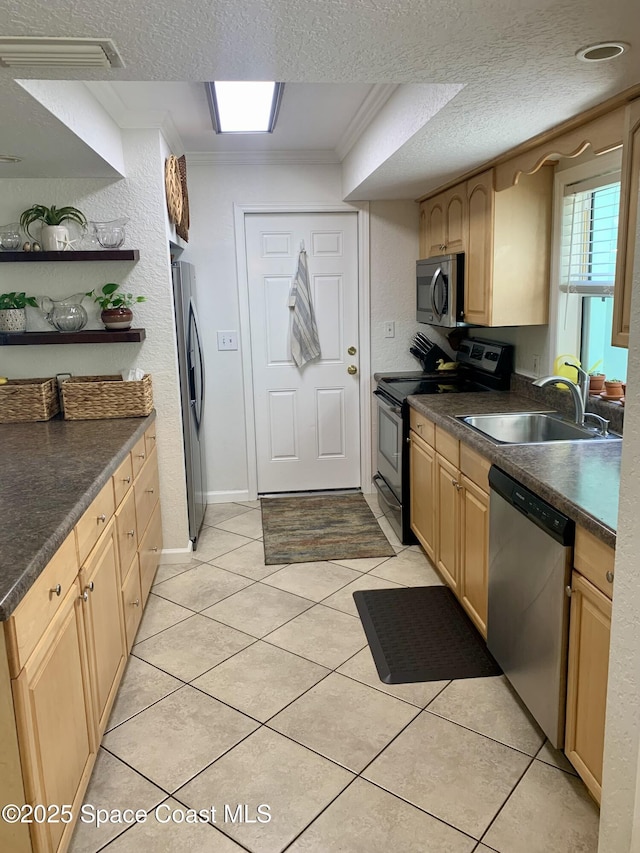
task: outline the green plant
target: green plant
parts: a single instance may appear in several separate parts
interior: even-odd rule
[[[145,296],[139,296],[135,297],[130,293],[119,292],[120,285],[116,283],[106,283],[97,294],[95,290],[86,293],[86,295],[92,297],[95,302],[99,304],[102,310],[106,310],[114,308],[131,308],[134,304],[146,301]]]
[[[53,204],[50,208],[40,204],[35,204],[23,212],[20,217],[20,224],[27,234],[33,238],[30,228],[33,223],[40,221],[45,225],[54,226],[62,224],[66,220],[74,221],[82,226],[83,228],[87,226],[87,220],[84,214],[77,208],[70,206],[58,208]]]
[[[624,380],[616,378],[612,378],[605,381],[612,383],[622,383]]]
[[[0,294],[0,310],[23,309],[27,305],[34,307],[38,307],[35,297],[26,295],[25,292],[13,292],[9,293]]]

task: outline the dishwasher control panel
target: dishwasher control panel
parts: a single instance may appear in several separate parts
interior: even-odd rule
[[[490,469],[489,478],[490,487],[494,490],[518,510],[560,542],[567,545],[573,544],[575,528],[575,523],[499,469],[494,466]]]

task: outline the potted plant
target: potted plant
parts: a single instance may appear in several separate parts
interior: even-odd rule
[[[69,231],[63,223],[67,221],[73,221],[80,225],[83,229],[87,227],[87,220],[84,214],[75,207],[69,206],[58,208],[53,204],[50,208],[40,204],[34,204],[20,215],[20,224],[27,234],[33,238],[30,228],[35,222],[42,222],[40,241],[44,251],[58,251],[71,247]]]
[[[107,329],[114,330],[126,330],[130,328],[133,320],[133,313],[131,309],[134,304],[146,301],[144,296],[133,297],[133,294],[120,291],[120,285],[116,283],[106,283],[98,293],[94,290],[87,293],[101,308],[101,319]]]
[[[613,378],[615,379],[605,380],[604,384],[605,386],[605,393],[607,398],[618,399],[623,396],[622,380]]]
[[[598,394],[602,392],[604,387],[605,375],[604,373],[598,373],[594,372],[589,374],[589,393],[596,393]]]
[[[37,302],[34,296],[26,296],[25,292],[12,292],[8,293],[0,294],[0,332],[8,332],[17,333],[26,331],[26,313],[25,309],[26,305],[37,307]]]

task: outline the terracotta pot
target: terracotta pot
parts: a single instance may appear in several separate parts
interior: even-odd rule
[[[589,376],[589,392],[601,392],[603,389],[605,378],[605,374],[594,374]]]
[[[101,319],[107,330],[128,330],[131,326],[133,319],[133,312],[128,308],[112,308],[101,311]]]
[[[619,381],[609,381],[605,380],[605,390],[607,397],[612,398],[619,398],[623,396],[623,392],[622,383]]]

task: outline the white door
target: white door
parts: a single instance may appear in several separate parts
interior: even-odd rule
[[[360,468],[359,378],[358,369],[358,282],[357,213],[246,214],[245,223],[256,435],[258,493],[266,493],[360,487]],[[291,358],[289,334],[290,320],[289,291],[296,272],[301,244],[306,248],[311,295],[320,338],[321,356],[299,369]]]

